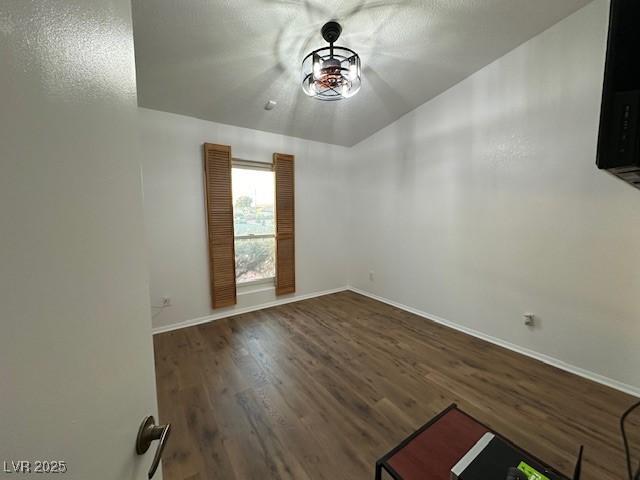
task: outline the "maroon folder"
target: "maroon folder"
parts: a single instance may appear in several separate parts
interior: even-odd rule
[[[381,480],[383,469],[395,480],[450,480],[451,469],[478,441],[486,432],[491,432],[509,444],[517,448],[514,444],[459,409],[453,404],[415,432],[387,454],[376,463],[376,480]],[[559,478],[566,478],[558,473]],[[548,467],[544,463],[536,459],[540,463]],[[557,472],[549,467],[549,471]]]
[[[379,469],[384,468],[394,479],[411,480],[449,480],[451,469],[477,442],[489,430],[485,427],[452,405],[447,409],[409,437],[384,457],[378,461],[376,479],[381,479]]]

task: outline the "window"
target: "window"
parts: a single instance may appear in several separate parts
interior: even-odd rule
[[[242,284],[273,281],[275,274],[275,178],[270,164],[261,165],[234,159],[232,170],[232,189],[235,245],[236,283]]]

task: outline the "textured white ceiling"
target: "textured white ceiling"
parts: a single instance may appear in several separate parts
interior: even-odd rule
[[[463,79],[586,4],[591,0],[342,0],[133,0],[133,8],[139,104],[144,107],[187,115],[208,120],[348,146],[355,144]],[[320,34],[320,27],[329,19],[337,19],[343,26],[343,35],[337,43],[354,49],[361,55],[363,63],[363,88],[354,98],[336,102],[322,102],[305,96],[300,86],[300,64],[306,53],[325,44]],[[279,103],[273,111],[265,111],[263,107],[270,98]]]

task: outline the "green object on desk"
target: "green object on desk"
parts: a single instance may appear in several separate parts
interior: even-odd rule
[[[549,478],[539,472],[528,464],[524,462],[520,462],[518,466],[519,470],[526,474],[529,480],[549,480]]]

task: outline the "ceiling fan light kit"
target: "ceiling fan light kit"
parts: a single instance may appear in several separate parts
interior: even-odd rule
[[[334,21],[330,21],[323,26],[321,32],[323,37],[329,46],[317,49],[307,55],[302,62],[302,84],[304,92],[309,96],[325,101],[335,101],[352,97],[358,92],[361,86],[361,63],[359,55],[349,48],[334,45],[343,30],[340,24]]]

